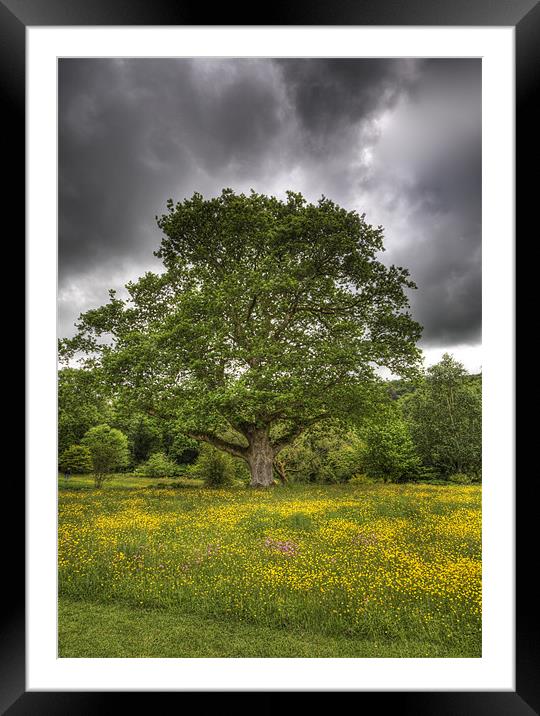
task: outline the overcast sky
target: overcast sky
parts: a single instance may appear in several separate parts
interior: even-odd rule
[[[430,365],[448,350],[474,372],[481,368],[481,60],[318,59],[64,59],[59,61],[59,336],[71,336],[79,313],[107,302],[109,287],[118,289],[147,270],[160,270],[161,263],[152,254],[161,240],[154,216],[164,213],[167,199],[181,200],[197,191],[208,197],[218,195],[223,187],[283,196],[288,189],[301,192],[312,202],[324,195],[347,208],[366,214],[368,223],[384,226],[386,251],[380,260],[407,267],[419,289],[410,293],[413,316],[425,327],[421,344]]]

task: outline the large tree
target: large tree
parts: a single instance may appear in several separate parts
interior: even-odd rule
[[[251,192],[248,196],[225,189],[219,197],[206,200],[199,194],[176,204],[169,200],[166,213],[156,220],[164,235],[156,255],[164,261],[164,273],[148,273],[126,286],[130,298],[121,301],[112,290],[109,304],[80,316],[77,337],[60,343],[66,358],[81,350],[89,353],[113,387],[140,409],[169,420],[176,419],[188,435],[245,460],[251,472],[253,487],[273,484],[273,462],[280,451],[308,427],[327,418],[345,416],[361,409],[376,366],[384,366],[401,375],[417,364],[420,326],[410,317],[405,289],[414,287],[406,269],[381,264],[376,254],[383,250],[383,229],[369,225],[362,214],[342,209],[326,197],[311,205],[298,193],[288,192],[285,201]]]

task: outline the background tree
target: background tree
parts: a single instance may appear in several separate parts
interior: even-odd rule
[[[126,433],[128,438],[128,442],[133,462],[136,465],[149,459],[152,453],[157,452],[162,445],[162,430],[155,418],[148,416],[143,413],[138,413],[129,421]]]
[[[448,354],[444,354],[441,361],[427,370],[425,378],[419,385],[415,392],[405,396],[402,400],[403,411],[409,423],[413,439],[424,464],[435,467],[444,477],[454,473],[464,473],[479,477],[481,469],[481,420],[482,416],[481,393],[481,376],[468,375],[463,365]]]
[[[414,392],[417,386],[418,374],[412,379],[405,380],[401,379],[390,379],[385,381],[384,384],[386,387],[388,396],[393,400],[397,400],[407,394]]]
[[[90,450],[86,446],[80,445],[73,445],[62,452],[59,461],[59,470],[64,473],[79,474],[84,474],[92,472],[93,467]]]
[[[91,455],[95,484],[96,488],[101,488],[105,480],[116,470],[128,465],[129,459],[128,441],[126,436],[120,431],[107,425],[100,425],[90,429],[85,435],[82,440],[83,445],[89,449]]]
[[[362,462],[363,470],[369,477],[380,479],[386,482],[396,482],[412,480],[418,478],[421,462],[418,455],[407,424],[403,418],[399,407],[391,404],[382,409],[376,419],[368,419],[363,426],[361,434],[365,441],[365,445]]]
[[[84,435],[91,427],[108,421],[111,416],[109,403],[101,380],[98,371],[92,370],[84,370],[71,367],[61,368],[58,374],[58,449],[60,454],[73,445],[78,444]]]
[[[397,374],[406,374],[417,363],[420,326],[410,317],[405,289],[414,287],[405,269],[381,264],[375,256],[383,249],[383,229],[367,224],[363,215],[343,209],[324,197],[316,204],[308,204],[300,194],[288,192],[286,201],[253,193],[247,196],[225,189],[219,197],[207,200],[198,194],[175,205],[170,199],[158,223],[164,234],[157,256],[164,260],[164,274],[148,273],[127,287],[129,298],[123,302],[111,290],[109,304],[81,315],[76,338],[61,343],[65,357],[81,350],[89,352],[115,390],[141,409],[165,419],[180,419],[187,435],[243,459],[249,466],[253,487],[273,484],[273,463],[279,452],[309,427],[329,417],[346,416],[363,411],[376,366],[386,366]]]

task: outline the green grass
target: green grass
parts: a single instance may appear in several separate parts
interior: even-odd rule
[[[83,601],[73,601],[61,599],[59,603],[59,657],[70,658],[179,658],[192,657],[307,658],[432,657],[465,656],[461,653],[452,654],[434,643],[416,641],[379,644],[375,642],[342,636],[334,637],[304,630],[288,630],[170,611],[128,607],[121,605],[106,605]]]
[[[240,486],[226,489],[205,489],[193,482],[116,476],[101,490],[93,490],[91,477],[71,477],[66,488],[59,479],[59,632],[61,656],[397,656],[481,657],[481,486],[387,485],[294,485],[256,492]]]
[[[137,476],[119,473],[113,475],[105,481],[102,489],[106,490],[113,489],[154,488],[158,489],[163,488],[194,488],[203,486],[202,480],[182,477],[174,478],[156,478]],[[66,479],[63,474],[58,474],[58,486],[60,491],[94,490],[94,479],[92,475],[73,475]]]

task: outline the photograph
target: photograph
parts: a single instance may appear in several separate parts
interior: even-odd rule
[[[482,659],[482,57],[61,57],[57,57],[58,235],[57,336],[58,658],[231,658]]]

